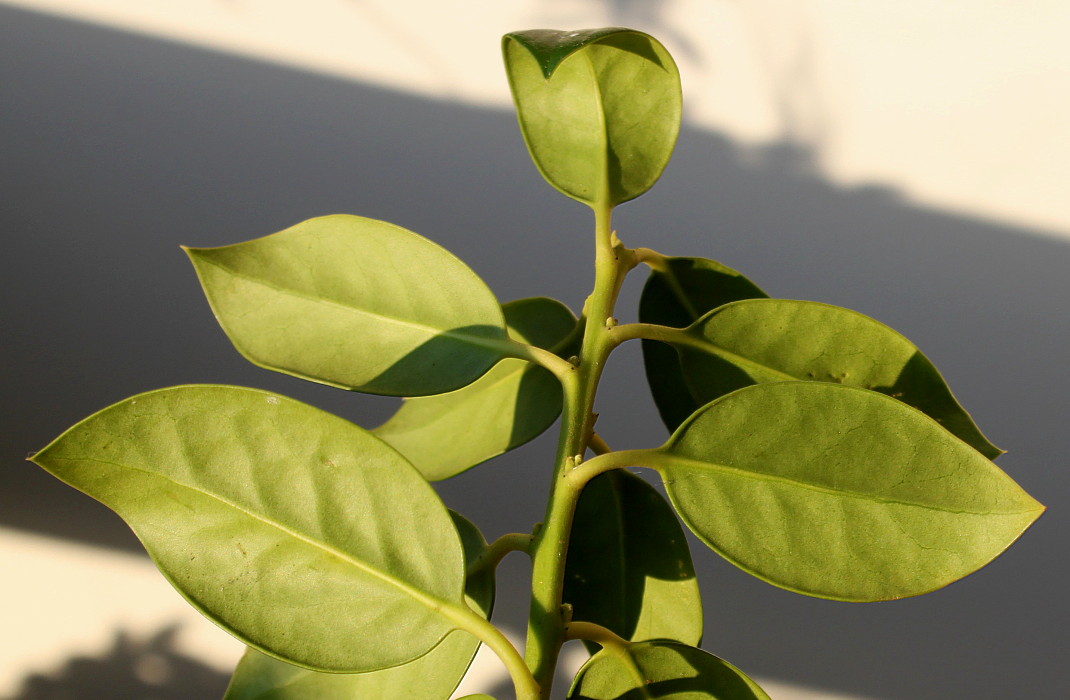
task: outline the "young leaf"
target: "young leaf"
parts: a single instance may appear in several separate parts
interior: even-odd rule
[[[454,630],[428,653],[410,662],[391,668],[359,674],[323,673],[293,666],[249,648],[236,668],[223,700],[353,700],[359,698],[375,698],[379,700],[441,700],[449,697],[460,682],[476,653],[480,642],[465,631]],[[494,595],[494,572],[489,568],[467,581],[466,596],[468,605],[485,617],[489,617]],[[470,564],[482,551],[486,544],[476,527],[461,516],[450,511],[464,547],[466,562]]]
[[[540,29],[508,34],[502,39],[505,65],[525,142],[538,170],[550,184],[565,195],[595,207],[610,207],[643,194],[659,178],[671,155],[679,131],[681,107],[680,77],[671,56],[655,39],[638,31],[616,28],[569,32]]]
[[[681,328],[688,327],[710,310],[737,300],[767,297],[763,291],[738,272],[715,261],[701,258],[669,257],[663,269],[653,269],[646,281],[639,301],[639,322]],[[642,344],[645,371],[655,404],[665,425],[672,432],[704,403],[693,397],[682,371],[678,354],[674,348],[656,341],[644,340]]]
[[[739,388],[760,382],[793,380],[827,381],[878,391],[918,408],[990,459],[1003,453],[985,438],[969,416],[956,401],[936,368],[909,340],[887,326],[854,311],[815,302],[774,299],[754,299],[727,304],[707,314],[689,328],[687,333],[700,343],[679,348],[682,367],[695,399],[703,404]]]
[[[215,315],[241,355],[260,366],[332,386],[378,394],[414,396],[442,393],[470,384],[504,356],[502,348],[507,336],[501,311],[493,294],[468,266],[431,241],[395,225],[355,216],[333,215],[309,220],[273,235],[225,247],[187,249]]]
[[[902,598],[938,589],[982,567],[1010,545],[1044,510],[1040,505],[991,462],[916,409],[876,392],[821,382],[786,382],[753,385],[714,401],[692,416],[663,446],[649,455],[650,465],[661,473],[670,499],[689,527],[709,546],[745,570],[773,584],[808,595],[848,601],[870,601]]]
[[[545,369],[519,359],[505,359],[474,383],[450,393],[429,397],[406,399],[397,413],[372,432],[401,452],[430,481],[445,479],[533,439],[551,425],[561,411],[561,387],[557,379]],[[506,303],[503,308],[510,335],[516,340],[548,349],[563,341],[575,328],[576,320],[571,311],[561,303],[547,298],[529,298]]]
[[[663,638],[697,646],[702,637],[702,611],[699,590],[685,536],[671,507],[657,491],[640,478],[622,470],[615,470],[596,477],[585,486],[576,509],[567,555],[563,600],[573,606],[573,619],[601,624],[627,640],[638,641]]]
[[[770,700],[768,695],[753,681],[731,664],[700,649],[672,641],[652,641],[628,645],[622,650],[605,650],[592,657],[579,671],[569,692],[568,700],[621,700],[625,698],[708,700]]]
[[[426,653],[456,626],[446,614],[462,606],[465,568],[460,541],[444,506],[426,481],[395,450],[355,425],[307,405],[257,390],[222,386],[184,386],[145,393],[106,408],[74,426],[33,457],[37,464],[116,511],[134,530],[163,574],[197,609],[250,646],[296,664],[331,672],[364,672],[398,665]]]

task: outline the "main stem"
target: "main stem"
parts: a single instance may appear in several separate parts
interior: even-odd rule
[[[525,659],[540,688],[542,700],[549,698],[560,649],[566,638],[565,631],[568,617],[562,605],[562,589],[569,536],[576,506],[582,487],[563,477],[583,459],[593,432],[596,416],[593,409],[598,383],[608,356],[614,346],[611,333],[614,306],[623,278],[630,266],[618,258],[613,243],[609,205],[595,207],[595,225],[596,243],[594,288],[584,307],[585,325],[583,341],[575,371],[563,379],[563,413],[551,491],[543,525],[536,534],[533,549],[532,591]]]

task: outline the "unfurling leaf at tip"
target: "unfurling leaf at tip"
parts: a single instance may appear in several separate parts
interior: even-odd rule
[[[633,699],[663,700],[677,699],[698,700],[770,700],[768,695],[752,680],[737,668],[725,661],[700,649],[672,641],[651,641],[629,645],[622,651],[605,650],[592,657],[578,672],[568,695],[569,700],[614,700]]]
[[[678,429],[664,446],[651,453],[649,465],[659,470],[671,500],[687,525],[710,547],[743,569],[775,585],[813,596],[850,601],[888,600],[925,593],[944,586],[984,566],[1011,544],[1044,511],[1042,507],[994,464],[920,411],[880,393],[823,382],[785,382],[752,385],[708,404]]]
[[[660,176],[670,158],[680,127],[681,97],[678,71],[669,53],[654,38],[635,30],[611,28],[579,31],[536,30],[507,34],[503,40],[503,54],[520,126],[530,154],[543,177],[561,193],[595,207],[611,207],[645,193]]]
[[[576,509],[566,562],[563,600],[572,605],[574,620],[597,623],[630,641],[669,639],[692,645],[699,644],[702,634],[702,610],[699,589],[684,533],[671,507],[660,493],[640,478],[623,470],[615,470],[595,477],[584,487]]]
[[[393,224],[355,216],[337,215],[314,218],[267,237],[218,248],[187,249],[216,318],[241,354],[259,366],[333,386],[375,394],[419,396],[451,391],[471,383],[502,358],[507,335],[500,307],[493,294],[469,267],[437,244]]]
[[[644,285],[639,304],[639,322],[678,328],[688,327],[712,309],[734,301],[767,296],[760,288],[738,272],[713,260],[687,257],[668,257],[663,267],[652,270]],[[645,339],[642,344],[645,371],[655,404],[665,425],[671,433],[704,403],[693,396],[684,376],[677,351],[670,345]]]
[[[700,405],[750,384],[782,380],[827,381],[882,392],[920,410],[990,459],[1003,453],[985,438],[966,411],[956,401],[938,370],[910,341],[892,329],[855,311],[816,302],[775,299],[751,299],[728,304],[711,311],[688,328],[688,334],[698,343],[679,347],[681,367],[692,394]]]
[[[536,437],[552,424],[561,411],[561,390],[559,381],[545,369],[519,359],[505,359],[475,382],[453,392],[430,397],[407,399],[397,413],[373,432],[404,455],[430,480],[444,480]],[[515,340],[552,350],[572,333],[576,325],[575,315],[560,302],[546,298],[530,298],[505,303],[503,309],[510,334]]]
[[[234,673],[223,700],[353,700],[361,698],[374,698],[378,700],[441,700],[450,696],[462,679],[477,651],[480,642],[466,632],[455,629],[428,653],[410,662],[387,669],[358,674],[323,673],[294,666],[270,657],[252,649],[247,650]],[[488,568],[469,580],[466,587],[466,595],[470,606],[484,617],[489,617],[494,597],[494,571]],[[450,511],[464,547],[466,562],[470,563],[481,554],[486,544],[481,534],[468,520]]]
[[[301,666],[332,672],[363,672],[402,664],[424,654],[457,626],[442,610],[463,606],[465,566],[461,543],[444,506],[426,480],[393,449],[361,428],[310,406],[259,390],[208,385],[175,387],[138,395],[98,412],[68,430],[32,458],[39,466],[115,510],[132,527],[163,574],[201,612],[250,646]]]

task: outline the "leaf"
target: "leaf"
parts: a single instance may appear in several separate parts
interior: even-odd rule
[[[936,590],[984,566],[1013,542],[1044,509],[991,462],[916,409],[876,392],[821,382],[785,382],[749,386],[708,404],[690,419],[663,446],[649,455],[650,465],[660,471],[671,501],[688,526],[710,547],[741,568],[773,584],[808,595],[847,601],[871,601],[901,598]]]
[[[576,509],[566,563],[563,600],[573,606],[573,619],[598,623],[631,642],[660,638],[698,645],[702,635],[702,610],[699,589],[685,536],[671,507],[659,493],[640,478],[622,470],[615,470],[596,477],[585,486]]]
[[[464,631],[454,630],[427,654],[400,666],[361,674],[322,673],[290,665],[251,649],[247,650],[234,673],[223,700],[352,700],[360,698],[376,698],[380,700],[441,700],[450,696],[466,672],[479,646],[478,640]],[[494,572],[488,568],[468,581],[466,589],[467,600],[470,606],[484,617],[489,617],[494,595]],[[476,527],[461,516],[450,511],[463,544],[466,560],[469,564],[479,556],[486,544]]]
[[[307,405],[258,390],[221,386],[184,386],[145,393],[106,408],[71,428],[32,458],[39,466],[115,510],[134,530],[163,574],[195,608],[250,646],[296,664],[323,671],[362,672],[398,665],[426,653],[456,626],[446,615],[463,604],[464,560],[460,542],[448,514],[430,485],[394,450],[358,426]]]
[[[561,386],[549,371],[523,360],[505,359],[474,383],[450,393],[430,397],[406,399],[398,412],[372,432],[403,454],[431,481],[446,479],[529,441],[540,434],[554,422],[561,410]],[[548,298],[529,298],[506,303],[503,309],[510,333],[516,340],[550,349],[565,339],[575,327],[576,319],[564,304]]]
[[[681,328],[688,327],[707,312],[724,304],[743,299],[766,297],[764,292],[738,272],[715,261],[701,258],[669,257],[663,270],[654,269],[646,281],[639,303],[639,322]],[[692,394],[682,371],[678,354],[674,348],[661,342],[643,340],[642,345],[645,370],[654,401],[664,423],[671,432],[706,402],[697,400]]]
[[[506,332],[500,307],[490,290],[465,264],[431,241],[392,224],[354,216],[336,215],[312,219],[270,236],[224,247],[187,249],[215,315],[238,351],[256,365],[333,386],[377,394],[414,396],[444,393],[471,383],[502,358]]]
[[[725,661],[700,649],[670,641],[651,641],[628,645],[625,651],[603,650],[590,659],[578,672],[568,696],[569,700],[638,700],[642,699],[713,700],[769,700],[769,696],[755,683],[738,669]]]
[[[659,178],[672,153],[680,126],[681,98],[679,75],[671,56],[658,41],[641,32],[617,28],[578,31],[534,30],[507,34],[503,39],[503,54],[520,126],[529,151],[542,176],[562,194],[595,207],[613,206],[643,194]]]
[[[990,459],[1003,453],[985,438],[965,410],[958,404],[937,369],[909,340],[887,326],[854,311],[815,302],[774,299],[754,299],[727,304],[707,314],[688,329],[688,335],[700,342],[698,346],[680,347],[681,364],[695,400],[703,404],[739,388],[760,382],[794,380],[828,381],[878,391],[918,408]]]

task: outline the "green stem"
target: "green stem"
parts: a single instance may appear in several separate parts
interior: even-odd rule
[[[567,625],[566,636],[568,640],[586,640],[599,644],[602,648],[602,653],[614,656],[624,665],[645,698],[650,698],[654,697],[646,690],[647,679],[637,663],[630,650],[630,642],[603,626],[587,622],[572,622]]]
[[[616,647],[620,648],[628,646],[629,642],[604,626],[589,622],[575,621],[567,624],[565,634],[567,640],[585,640],[593,642],[604,648]]]
[[[541,366],[551,372],[561,381],[565,381],[565,377],[573,373],[576,369],[572,364],[548,350],[516,341],[510,341],[505,348],[508,356],[528,361]]]
[[[593,409],[598,383],[608,356],[616,344],[613,340],[613,310],[624,276],[635,263],[633,257],[619,254],[624,250],[614,238],[611,227],[611,206],[595,207],[595,286],[585,305],[585,320],[583,342],[575,369],[561,377],[564,397],[561,429],[550,496],[543,526],[536,537],[533,548],[532,591],[526,650],[526,661],[541,690],[543,700],[549,698],[560,649],[565,640],[565,620],[562,609],[562,594],[565,561],[572,521],[583,483],[564,478],[582,462],[590,442],[596,418]]]
[[[451,605],[443,605],[442,610],[443,614],[454,622],[458,628],[472,634],[494,651],[508,671],[513,682],[517,700],[542,700],[540,686],[532,675],[524,659],[504,634],[488,621],[468,608]]]
[[[628,467],[642,467],[653,468],[659,459],[660,449],[634,449],[609,452],[598,455],[585,462],[565,475],[565,479],[571,487],[580,490],[592,479],[600,474],[616,469]]]
[[[507,554],[516,551],[530,553],[533,538],[531,534],[515,533],[510,533],[501,536],[487,546],[467,569],[467,577],[473,576],[487,569],[494,569]]]

